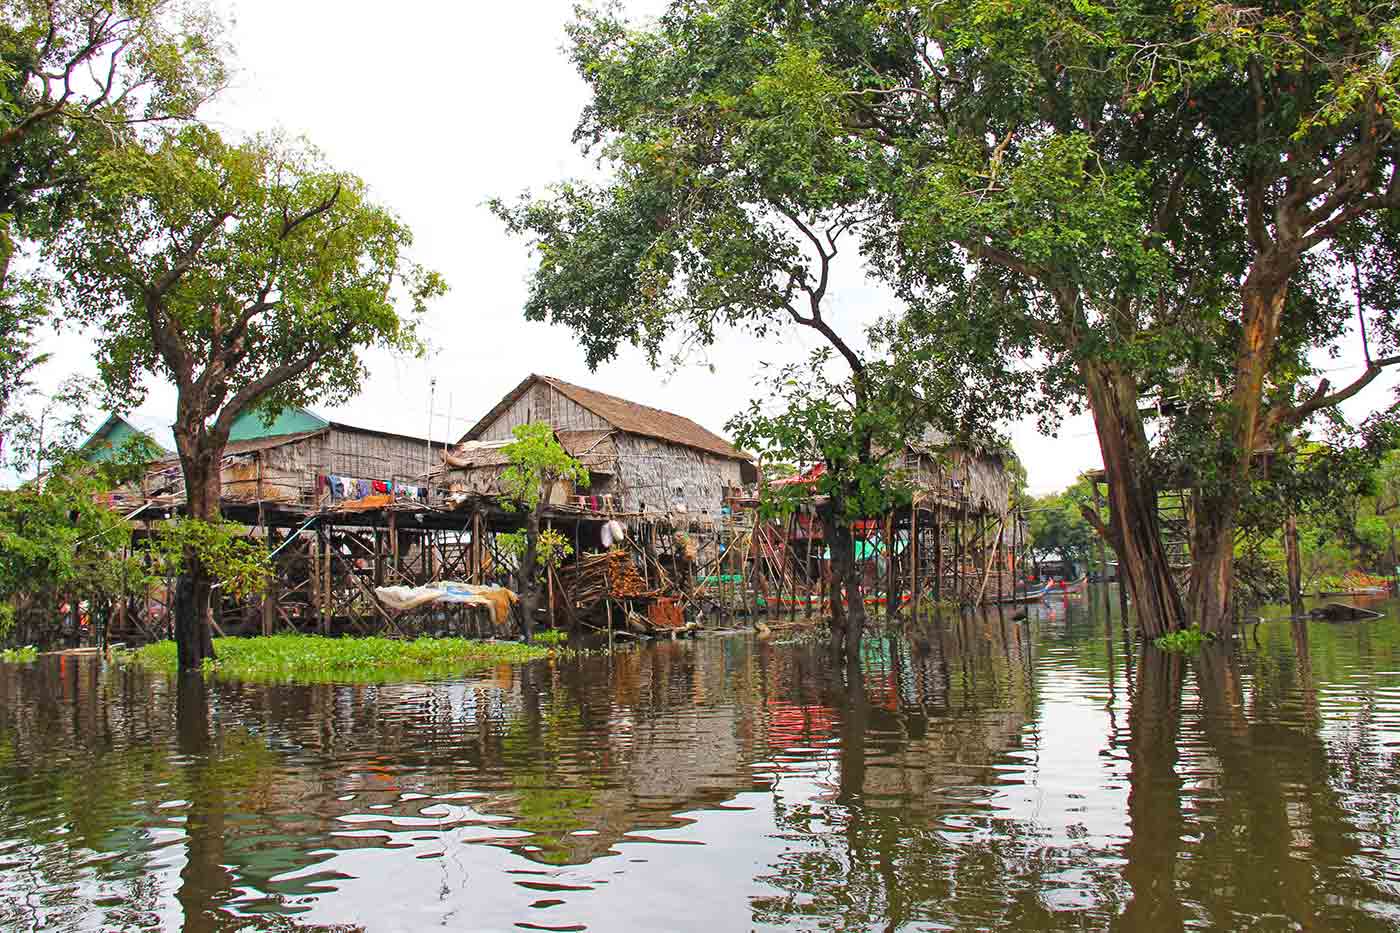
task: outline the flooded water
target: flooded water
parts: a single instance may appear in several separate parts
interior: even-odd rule
[[[734,636],[527,665],[454,681],[370,686],[191,684],[68,658],[0,669],[0,928],[7,930],[701,930],[1164,929],[1400,929],[1400,613],[1369,624],[1267,622],[1246,630],[1235,646],[1186,660],[1141,651],[1101,606],[1051,601],[1022,623],[1000,616],[945,620],[904,636],[869,638],[860,676],[834,674],[819,646]]]

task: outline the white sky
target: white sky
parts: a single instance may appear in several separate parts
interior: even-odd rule
[[[754,396],[759,361],[783,362],[803,356],[816,341],[802,334],[764,343],[730,336],[713,349],[703,363],[657,373],[634,351],[591,374],[568,330],[526,322],[521,313],[530,261],[525,243],[508,238],[483,203],[592,170],[569,138],[587,92],[561,50],[573,0],[518,0],[514,3],[408,2],[386,18],[382,5],[355,0],[239,0],[223,4],[233,16],[239,78],[207,114],[218,129],[234,135],[278,128],[311,139],[335,165],[365,177],[378,200],[394,209],[416,234],[415,258],[445,275],[452,291],[428,313],[424,335],[433,347],[425,360],[374,358],[372,375],[359,398],[340,408],[317,410],[350,424],[420,435],[430,430],[435,441],[457,437],[528,373],[539,372],[686,415],[716,432]],[[1057,438],[1042,437],[1031,423],[1008,426],[1036,494],[1062,488],[1101,462],[1089,420],[1067,419]],[[835,285],[832,320],[851,336],[888,308],[883,295],[849,267]],[[56,356],[44,375],[48,383],[91,368],[91,347],[80,335],[62,335],[46,342]],[[168,419],[173,414],[174,390],[157,385],[140,412]],[[1350,412],[1366,412],[1388,400],[1385,378],[1353,402]],[[628,9],[650,16],[663,8],[663,0],[631,0]],[[1334,373],[1334,383],[1355,377],[1353,370]]]

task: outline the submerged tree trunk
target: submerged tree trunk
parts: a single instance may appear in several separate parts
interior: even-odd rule
[[[1134,601],[1140,626],[1147,637],[1156,637],[1185,626],[1187,617],[1162,538],[1157,513],[1157,487],[1150,474],[1150,451],[1138,406],[1138,395],[1130,377],[1115,365],[1089,361],[1081,365],[1102,454],[1108,490],[1110,516],[1106,527],[1097,516],[1094,520],[1118,557],[1120,587],[1125,584]]]
[[[186,671],[199,669],[205,660],[215,656],[210,625],[214,578],[193,548],[187,547],[184,553],[182,571],[176,583],[175,616],[175,634],[179,670]],[[219,464],[222,458],[222,445],[215,451],[205,445],[187,452],[182,449],[181,460],[185,480],[188,518],[200,521],[216,522],[221,519],[220,503],[221,483]],[[192,445],[181,443],[182,448]]]
[[[848,660],[858,657],[860,640],[866,623],[866,618],[860,569],[855,557],[855,537],[850,523],[839,517],[837,504],[833,503],[823,513],[824,530],[831,556],[831,574],[829,585],[831,604],[831,649],[838,657],[843,651]]]

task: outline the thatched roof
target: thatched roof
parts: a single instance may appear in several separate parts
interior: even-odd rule
[[[502,414],[536,383],[546,384],[618,429],[629,433],[658,439],[737,460],[751,459],[722,438],[689,419],[679,415],[571,384],[552,377],[533,374],[524,380],[494,407],[463,437],[463,441],[475,440]]]

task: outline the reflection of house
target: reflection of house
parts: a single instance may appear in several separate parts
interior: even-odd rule
[[[531,375],[514,388],[464,436],[447,459],[448,471],[443,483],[457,491],[488,493],[499,491],[496,480],[506,463],[501,448],[512,440],[514,427],[540,421],[553,427],[563,446],[589,469],[591,485],[580,491],[625,512],[663,512],[677,510],[716,516],[727,493],[756,477],[751,460],[731,444],[687,418],[541,375]],[[561,497],[573,491],[559,491]]]

